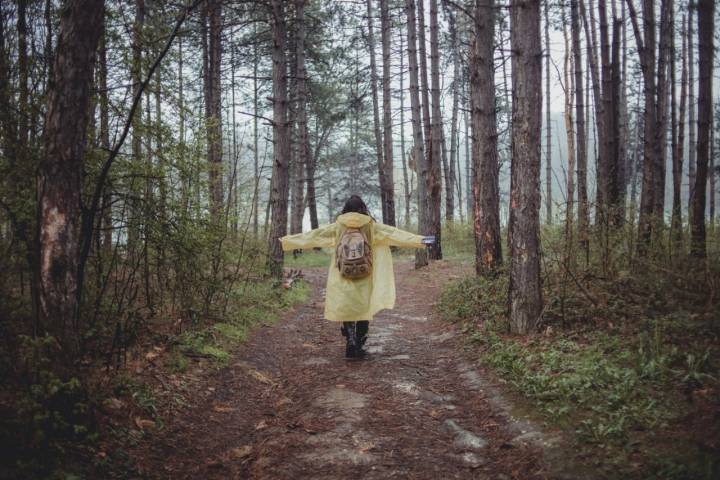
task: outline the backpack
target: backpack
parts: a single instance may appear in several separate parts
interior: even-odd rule
[[[342,276],[349,279],[360,279],[369,275],[372,270],[372,251],[367,236],[360,229],[354,228],[347,228],[342,234],[336,249],[336,264]]]

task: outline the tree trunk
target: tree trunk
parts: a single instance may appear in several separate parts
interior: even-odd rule
[[[673,197],[671,225],[671,240],[672,246],[671,253],[677,255],[681,253],[682,245],[682,205],[681,192],[683,165],[685,118],[687,95],[687,53],[686,20],[683,15],[681,31],[681,38],[682,42],[681,53],[680,107],[678,119],[673,112],[673,126],[677,126],[677,136],[673,133],[674,144],[672,151]],[[675,47],[673,42],[671,67],[672,77],[672,91],[674,96],[676,91],[675,82]],[[673,108],[677,100],[673,99]]]
[[[631,0],[626,0],[638,48],[643,76],[645,109],[643,127],[644,131],[643,168],[637,248],[639,257],[645,256],[649,247],[655,221],[653,217],[654,209],[654,198],[653,191],[655,184],[656,166],[654,142],[657,126],[656,79],[655,75],[656,61],[655,48],[656,44],[655,19],[653,4],[652,0],[643,0],[643,28],[641,34],[634,5]]]
[[[584,113],[582,75],[582,63],[581,52],[579,48],[579,27],[577,1],[572,1],[571,6],[571,22],[572,50],[570,47],[567,32],[567,23],[565,17],[565,9],[563,5],[563,31],[565,46],[564,71],[565,87],[565,109],[564,116],[567,140],[568,163],[567,174],[567,201],[565,231],[566,248],[569,254],[572,250],[573,236],[575,183],[574,179],[576,164],[576,155],[581,154],[584,149],[585,130],[584,125]],[[575,133],[575,127],[573,118],[572,99],[574,95],[580,98],[576,103],[578,122],[577,134],[578,142],[583,142],[583,147],[576,150]],[[580,81],[576,80],[578,73],[578,62],[580,66],[579,71]],[[579,167],[577,174],[579,180],[581,171]]]
[[[446,220],[450,222],[454,221],[456,169],[455,170],[458,154],[458,144],[457,140],[458,130],[457,126],[459,105],[459,93],[461,81],[460,76],[459,42],[455,14],[451,12],[448,15],[450,39],[452,50],[453,73],[452,94],[451,128],[449,169],[446,178]],[[458,209],[461,214],[461,199],[459,198]]]
[[[367,12],[368,39],[367,37],[370,60],[370,80],[373,114],[373,122],[374,144],[376,156],[376,162],[378,170],[378,177],[381,196],[381,203],[383,223],[388,223],[388,218],[386,194],[387,190],[385,174],[385,164],[383,156],[383,146],[379,112],[379,104],[377,84],[377,72],[375,50],[374,25],[374,21],[372,5],[372,0],[366,0]]]
[[[689,139],[688,158],[688,219],[692,214],[692,209],[695,184],[695,174],[697,145],[696,140],[696,125],[697,119],[695,113],[695,86],[694,35],[694,14],[695,6],[691,3],[688,7],[687,39],[688,57],[688,68],[689,72],[688,87],[689,96],[688,105],[688,135]]]
[[[511,0],[512,93],[512,153],[509,232],[511,261],[509,298],[511,331],[524,335],[537,327],[542,311],[540,268],[539,212],[540,206],[540,148],[542,97],[541,39],[540,34],[540,9],[538,0]]]
[[[430,259],[437,260],[442,259],[441,238],[441,192],[442,188],[441,177],[441,148],[443,140],[442,130],[443,126],[441,114],[440,99],[438,28],[438,0],[430,0],[430,17],[431,81],[432,106],[431,127],[431,153],[428,158],[427,167],[428,167],[427,186],[428,191],[429,231],[423,233],[435,236],[435,242],[428,249]]]
[[[260,176],[259,153],[259,131],[258,127],[259,105],[258,65],[260,60],[257,41],[253,46],[253,140],[253,159],[254,187],[252,204],[253,235],[257,240],[259,232],[259,196]],[[254,26],[254,32],[257,36],[257,25]]]
[[[587,9],[583,0],[578,0],[580,16],[582,20],[585,33],[588,50],[587,58],[589,63],[589,71],[591,75],[595,117],[595,133],[594,138],[596,170],[596,215],[595,222],[601,221],[603,217],[600,208],[606,202],[603,198],[605,191],[604,187],[606,175],[605,161],[606,157],[605,150],[605,142],[604,123],[605,119],[602,92],[602,81],[597,51],[597,33],[595,25],[594,11],[591,3]],[[588,101],[588,113],[589,117],[590,110]],[[590,89],[590,82],[587,87]]]
[[[109,118],[108,78],[107,55],[107,34],[104,28],[100,40],[98,77],[100,117],[100,138],[101,146],[104,152],[109,152],[111,147],[110,143]],[[105,185],[103,192],[102,211],[102,228],[103,234],[102,249],[105,256],[109,255],[112,245],[112,223],[111,194]]]
[[[404,53],[403,36],[400,31],[400,50],[399,54],[400,58],[400,109],[400,128],[401,154],[403,178],[405,215],[404,220],[404,225],[408,226],[410,222],[410,208],[412,191],[410,187],[407,164],[408,154],[405,149],[405,140],[404,99],[405,95],[404,88]]]
[[[581,50],[580,43],[580,0],[573,0],[570,2],[571,8],[571,21],[573,52],[575,97],[576,105],[577,129],[576,159],[577,163],[578,211],[578,227],[579,243],[585,254],[586,262],[589,256],[589,214],[587,184],[587,142],[585,118],[585,108]],[[593,56],[588,54],[589,59]]]
[[[409,86],[411,105],[413,140],[413,154],[417,167],[417,171],[420,172],[424,157],[423,131],[421,121],[418,69],[415,0],[405,0],[405,7],[407,19],[408,39],[408,58],[410,82]],[[418,209],[419,223],[422,235],[426,233],[421,227],[427,224],[426,191],[426,185],[422,176],[418,174]],[[416,249],[415,264],[416,268],[428,265],[428,257],[425,249]]]
[[[223,152],[222,143],[221,78],[221,63],[222,47],[221,43],[222,27],[221,9],[222,5],[220,0],[207,0],[207,5],[209,25],[208,69],[205,78],[205,86],[207,102],[206,107],[207,150],[209,170],[210,208],[214,220],[219,221],[223,213],[224,197],[223,188],[222,165]]]
[[[549,24],[549,2],[545,2],[544,11],[545,60],[545,96],[546,102],[545,106],[546,124],[546,176],[545,180],[546,210],[546,223],[551,226],[552,222],[552,157],[551,126],[550,95],[550,47]]]
[[[54,79],[48,93],[48,108],[45,121],[45,160],[41,165],[39,176],[40,303],[42,317],[50,331],[60,343],[66,360],[71,361],[78,356],[81,341],[77,319],[78,299],[77,279],[79,258],[81,213],[80,207],[85,148],[93,74],[99,37],[102,31],[104,6],[102,2],[83,0],[67,0],[61,18],[54,69]]]
[[[273,40],[272,53],[273,66],[272,70],[273,86],[272,98],[273,108],[273,163],[270,198],[271,217],[271,229],[269,237],[269,269],[272,275],[279,278],[282,274],[284,253],[279,239],[287,234],[288,199],[289,189],[288,174],[288,160],[290,156],[290,140],[288,124],[287,74],[286,49],[286,22],[283,0],[271,0],[270,20]]]
[[[297,153],[294,158],[294,180],[293,205],[291,219],[291,233],[301,233],[305,207],[304,191],[305,191],[307,164],[309,160],[309,142],[307,122],[307,70],[305,64],[305,40],[306,34],[304,12],[306,0],[295,0],[295,46],[296,56],[295,60],[296,66],[296,109],[297,135]]]
[[[713,40],[714,36],[714,0],[698,0],[698,24],[699,58],[698,75],[699,79],[698,96],[698,126],[696,179],[692,205],[691,228],[691,255],[700,258],[706,258],[706,234],[705,221],[706,195],[708,168],[710,148],[710,129],[712,122],[712,76],[714,52]]]
[[[476,271],[478,275],[492,275],[502,264],[501,237],[500,229],[498,161],[494,71],[494,42],[495,16],[486,14],[485,8],[492,12],[495,0],[476,0],[474,12],[474,37],[471,45],[470,70],[470,79],[473,133],[473,163],[475,175],[473,183],[473,195],[474,205],[473,214],[476,251],[475,258]]]
[[[384,224],[395,226],[396,222],[394,182],[393,142],[392,133],[391,86],[391,22],[389,10],[389,0],[380,0],[381,16],[381,34],[383,65],[382,87],[383,93],[383,125],[384,129],[383,136],[384,157],[383,170],[385,192],[381,197],[385,204],[382,210],[387,214],[383,218]]]

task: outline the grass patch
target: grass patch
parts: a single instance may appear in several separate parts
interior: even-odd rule
[[[291,307],[307,300],[310,292],[310,286],[304,281],[295,282],[291,289],[286,290],[274,287],[270,281],[250,283],[240,287],[230,295],[227,311],[223,322],[209,324],[203,327],[183,332],[175,340],[175,348],[170,360],[170,368],[179,372],[185,371],[188,365],[186,357],[206,357],[212,364],[221,367],[227,364],[235,347],[245,341],[254,324],[275,322],[281,313]]]
[[[519,337],[508,335],[507,312],[508,275],[502,273],[492,279],[472,277],[451,284],[444,290],[438,309],[445,318],[459,324],[480,353],[482,360],[527,401],[535,412],[547,423],[573,433],[583,454],[594,461],[607,478],[716,478],[720,471],[720,457],[715,447],[718,435],[716,417],[720,400],[717,374],[720,356],[720,332],[711,312],[701,313],[695,304],[682,302],[683,294],[674,290],[671,280],[654,278],[646,274],[625,274],[620,282],[587,281],[589,293],[597,300],[595,305],[577,292],[565,290],[561,299],[558,283],[545,282],[546,322],[542,335]],[[706,416],[711,424],[703,431],[698,429]]]
[[[321,250],[305,250],[294,256],[292,252],[285,253],[285,266],[289,268],[303,268],[326,267],[329,265],[332,254],[331,249],[325,249]]]

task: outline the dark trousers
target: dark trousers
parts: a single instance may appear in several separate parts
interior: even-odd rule
[[[342,335],[346,337],[348,343],[356,346],[362,348],[366,341],[369,329],[369,321],[359,321],[357,322],[343,322],[341,329]]]

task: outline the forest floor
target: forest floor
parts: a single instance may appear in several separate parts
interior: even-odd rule
[[[477,478],[481,479],[590,478],[568,463],[565,441],[558,432],[541,431],[536,424],[516,412],[488,373],[471,360],[464,350],[462,336],[454,326],[438,318],[434,306],[445,284],[468,273],[469,268],[443,260],[416,271],[409,260],[396,263],[397,299],[395,310],[381,312],[371,324],[367,348],[369,355],[361,360],[346,360],[339,325],[323,320],[323,302],[326,268],[303,268],[303,273],[313,292],[307,303],[287,313],[281,321],[257,328],[224,367],[215,371],[192,366],[187,375],[195,379],[161,429],[136,418],[141,433],[131,443],[124,438],[128,467],[136,478],[245,478],[268,479],[411,478],[416,479]],[[108,456],[118,445],[112,442],[105,445]],[[169,381],[181,383],[174,374]]]

